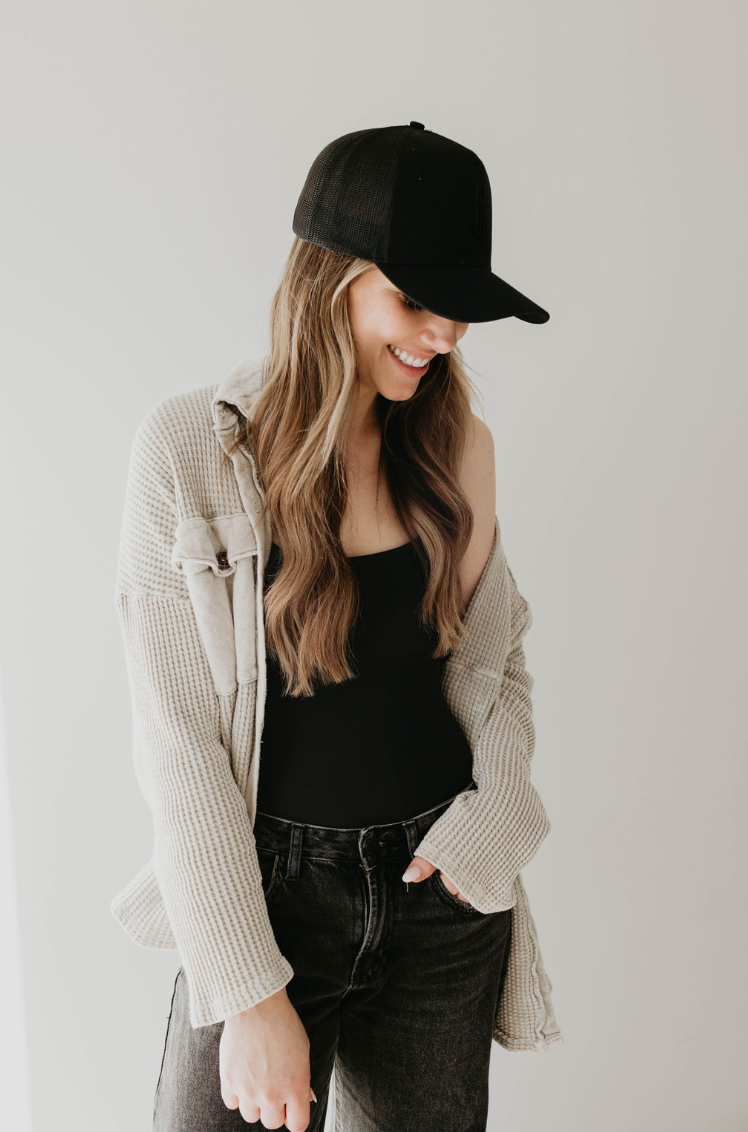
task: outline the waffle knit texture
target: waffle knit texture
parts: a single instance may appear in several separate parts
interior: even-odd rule
[[[148,412],[136,431],[130,457],[115,590],[131,688],[134,772],[153,819],[153,856],[111,900],[111,913],[136,942],[148,948],[178,949],[189,990],[191,1025],[195,1028],[220,1022],[277,992],[291,980],[294,971],[277,946],[267,911],[253,832],[266,687],[263,576],[272,538],[268,515],[259,520],[264,494],[252,451],[244,442],[220,472],[222,456],[243,429],[264,376],[263,359],[238,364],[223,382],[165,399]],[[443,696],[471,744],[476,791],[460,794],[427,832],[415,852],[446,873],[478,911],[486,913],[512,908],[512,950],[492,1037],[507,1050],[545,1051],[563,1045],[521,873],[550,830],[550,821],[529,776],[535,744],[531,696],[534,680],[527,671],[522,641],[531,624],[531,608],[518,589],[504,553],[497,518],[492,550],[464,618],[467,642],[444,663]]]

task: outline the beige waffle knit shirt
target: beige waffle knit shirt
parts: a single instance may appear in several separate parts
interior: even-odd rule
[[[270,924],[253,834],[266,686],[262,577],[272,542],[269,518],[258,521],[264,497],[252,451],[243,443],[220,474],[221,458],[251,415],[252,398],[262,386],[264,359],[239,364],[224,381],[165,399],[149,411],[137,429],[131,452],[121,533],[115,599],[124,639],[132,700],[135,774],[154,821],[153,856],[111,901],[112,914],[134,940],[145,947],[178,950],[189,989],[190,1021],[194,1029],[221,1021],[278,991],[292,979],[293,969],[279,949]],[[530,607],[518,590],[504,553],[497,519],[492,552],[465,614],[468,641],[444,663],[443,696],[472,746],[476,790],[460,794],[432,826],[415,851],[453,879],[460,892],[482,913],[512,908],[511,948],[506,980],[495,1021],[493,1038],[507,1050],[545,1051],[564,1044],[555,1016],[534,922],[520,873],[550,831],[550,821],[529,776],[535,743],[531,697],[533,679],[526,670],[522,639],[532,624]]]

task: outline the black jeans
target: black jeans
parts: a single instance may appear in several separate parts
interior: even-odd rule
[[[453,800],[449,799],[429,811],[400,822],[347,830],[301,824],[258,813],[254,828],[269,914],[278,945],[295,970],[286,989],[310,1039],[311,1084],[319,1102],[312,1102],[308,1132],[323,1132],[334,1065],[334,1132],[485,1132],[488,1112],[488,1083],[493,1025],[506,972],[511,937],[511,909],[485,914],[450,893],[436,870],[424,881],[405,883],[401,877],[426,831]],[[219,1046],[223,1023],[192,1029],[188,1015],[187,987],[181,967],[176,979],[154,1109],[154,1129],[160,1132],[198,1132],[265,1128],[260,1121],[248,1125],[239,1111],[226,1108],[220,1095]]]

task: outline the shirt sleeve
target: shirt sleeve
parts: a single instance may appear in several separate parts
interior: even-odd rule
[[[251,1006],[283,988],[293,976],[293,968],[279,950],[269,920],[253,832],[244,796],[233,775],[230,754],[222,740],[222,721],[233,700],[217,694],[185,581],[170,563],[179,518],[167,439],[156,409],[151,411],[138,428],[131,453],[121,534],[115,599],[124,641],[132,702],[135,770],[138,782],[152,815],[154,831],[154,869],[189,987],[190,1019],[193,1028],[216,1023]]]
[[[494,547],[465,619],[473,633],[479,633],[488,655],[462,662],[458,654],[450,662],[445,697],[460,706],[473,753],[473,776],[477,789],[459,794],[429,830],[415,851],[448,875],[462,893],[480,912],[489,913],[512,907],[515,900],[514,880],[535,854],[551,828],[546,810],[531,780],[531,764],[536,744],[531,695],[535,681],[527,669],[523,640],[533,621],[530,606],[520,593],[503,551],[497,522]],[[501,623],[499,608],[509,617],[508,644],[501,669],[495,672],[489,652],[497,633],[489,631]]]

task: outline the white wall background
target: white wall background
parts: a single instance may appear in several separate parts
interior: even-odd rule
[[[151,820],[131,772],[129,695],[112,594],[127,455],[136,424],[157,399],[221,379],[234,362],[265,350],[268,305],[292,238],[291,217],[309,165],[324,144],[349,130],[416,120],[477,150],[487,166],[494,194],[494,270],[551,311],[541,328],[512,319],[472,326],[460,346],[478,373],[497,450],[498,513],[515,575],[535,614],[526,652],[536,683],[536,781],[554,827],[525,876],[567,1048],[546,1056],[493,1051],[490,1132],[629,1132],[745,1132],[746,946],[744,811],[746,778],[745,416],[746,388],[746,6],[740,2],[666,0],[481,2],[288,3],[6,2],[1,19],[2,524],[0,639],[7,746],[1,777],[10,818],[0,896],[5,918],[1,1087],[4,1122],[15,1131],[146,1132],[178,954],[138,949],[109,916],[109,900],[151,854]],[[20,955],[22,998],[12,998]]]

